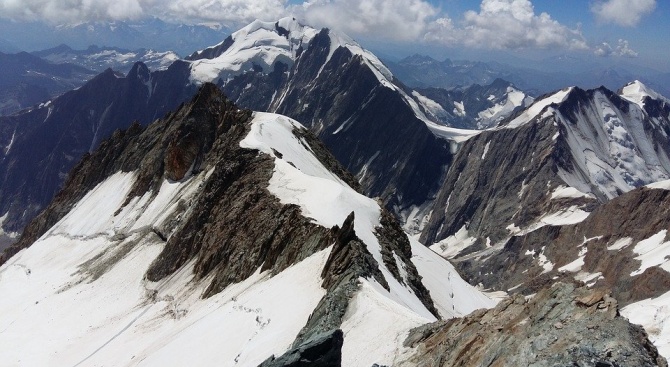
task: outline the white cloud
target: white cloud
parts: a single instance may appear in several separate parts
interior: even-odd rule
[[[42,20],[54,23],[60,23],[79,22],[89,20],[130,19],[141,17],[144,13],[141,0],[107,0],[103,1],[89,0],[0,0],[0,13],[4,17],[8,17],[19,20]]]
[[[257,19],[276,19],[287,14],[286,7],[286,0],[0,0],[0,16],[20,20],[40,20],[52,23],[76,23],[94,20],[129,20],[149,16],[157,16],[167,19],[191,23],[203,21],[214,21],[238,25]]]
[[[633,58],[638,57],[638,53],[630,48],[628,40],[620,39],[619,38],[617,46],[613,48],[608,42],[604,42],[594,48],[594,54],[598,56],[605,57],[611,56],[628,57]]]
[[[410,41],[418,39],[423,33],[429,20],[438,14],[438,10],[424,0],[312,0],[306,2],[301,6],[292,9],[310,24],[317,26],[324,26],[357,36],[371,36],[383,39],[401,41]]]
[[[169,0],[151,9],[152,15],[158,14],[170,19],[175,19],[188,22],[213,21],[237,25],[250,22],[256,19],[267,20],[275,20],[287,15],[286,4],[286,0]]]
[[[436,42],[444,45],[499,49],[545,48],[556,47],[574,49],[587,49],[588,47],[580,31],[571,29],[555,20],[547,13],[536,14],[530,0],[482,0],[479,12],[469,11],[465,13],[462,20],[456,21],[444,14],[424,0],[309,0],[302,5],[294,7],[293,11],[309,24],[337,29],[354,36],[370,36],[397,41],[419,41]]]
[[[485,47],[499,49],[542,48],[557,47],[583,49],[588,47],[580,31],[571,29],[551,18],[550,14],[544,13],[536,14],[532,4],[529,0],[483,0],[480,7],[480,12],[469,11],[464,14],[464,33],[463,41],[465,45],[477,47]]]
[[[656,0],[607,0],[605,1],[598,1],[591,6],[591,10],[596,16],[599,21],[607,23],[614,23],[623,26],[630,27],[635,26],[639,23],[643,16],[650,14],[656,9]]]

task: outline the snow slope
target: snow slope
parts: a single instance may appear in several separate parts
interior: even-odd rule
[[[146,270],[164,248],[164,242],[154,233],[154,229],[171,232],[167,220],[180,202],[189,202],[212,173],[210,168],[182,182],[164,181],[157,191],[125,201],[137,177],[134,172],[119,172],[107,178],[80,200],[68,214],[30,247],[21,251],[0,268],[0,358],[6,366],[68,365],[73,366],[179,366],[190,365],[255,366],[272,355],[281,355],[288,349],[325,293],[320,275],[330,252],[329,247],[274,276],[259,272],[207,299],[200,298],[211,279],[194,280],[192,261],[160,282],[148,282],[145,277]],[[300,205],[304,215],[327,227],[342,223],[351,210],[356,213],[355,230],[373,255],[390,287],[389,292],[371,279],[360,279],[360,288],[349,305],[342,326],[344,333],[343,366],[369,366],[373,363],[391,364],[402,349],[402,342],[409,329],[436,320],[407,286],[393,277],[381,259],[380,245],[374,233],[379,223],[380,208],[375,201],[357,193],[325,168],[292,130],[302,128],[297,122],[279,115],[256,113],[248,136],[239,143],[243,147],[258,149],[263,154],[281,153],[281,158],[275,156],[275,169],[268,189],[283,202]],[[413,260],[442,317],[462,316],[478,308],[493,306],[494,302],[462,280],[449,263],[416,242],[412,242]],[[408,266],[400,261],[400,268]]]
[[[639,80],[635,80],[622,88],[620,95],[624,98],[636,104],[642,108],[644,108],[644,100],[648,97],[652,99],[661,100],[670,103],[670,100],[653,90],[649,88],[641,82]]]
[[[621,310],[622,315],[628,318],[631,323],[642,325],[647,332],[650,339],[658,349],[659,353],[666,358],[670,358],[670,291],[656,298],[648,299],[628,305]]]
[[[4,316],[0,322],[0,344],[10,347],[0,350],[1,359],[11,366],[70,365],[122,366],[163,365],[181,366],[186,364],[207,365],[256,365],[271,355],[284,353],[325,292],[320,286],[320,272],[329,252],[325,250],[272,278],[262,272],[206,300],[199,298],[206,283],[193,281],[191,266],[187,266],[174,276],[158,283],[147,282],[143,274],[163,248],[163,242],[149,229],[160,224],[180,200],[187,200],[209,174],[205,172],[184,183],[170,183],[165,181],[155,196],[150,193],[135,199],[116,215],[135,179],[134,173],[116,173],[100,184],[80,201],[73,210],[31,247],[22,251],[0,269],[0,311]],[[236,330],[222,335],[220,330]],[[280,297],[287,302],[275,302]]]

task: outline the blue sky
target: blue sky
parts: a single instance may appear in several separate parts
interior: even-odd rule
[[[437,57],[496,59],[540,59],[557,55],[566,55],[597,60],[611,64],[622,63],[652,67],[670,73],[670,0],[94,0],[0,0],[0,16],[17,20],[43,21],[52,24],[75,23],[94,20],[130,20],[154,16],[170,21],[188,23],[219,23],[234,29],[255,19],[274,20],[287,15],[294,15],[306,24],[339,30],[359,40],[365,47],[397,57],[417,52]]]

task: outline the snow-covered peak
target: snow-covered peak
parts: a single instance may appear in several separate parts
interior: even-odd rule
[[[535,101],[532,105],[506,125],[507,128],[515,128],[525,124],[532,120],[545,110],[545,108],[553,104],[557,104],[564,101],[573,89],[573,87],[569,87],[546,96]]]
[[[274,22],[269,22],[256,20],[232,34],[233,41],[253,40],[252,41],[262,42],[276,38],[274,35],[268,37],[268,32],[276,34],[288,40],[290,44],[299,46],[302,43],[308,43],[318,31],[311,27],[300,24],[295,18],[286,17]]]
[[[636,104],[644,109],[644,100],[648,97],[652,99],[664,101],[670,104],[670,100],[657,92],[648,87],[639,80],[635,80],[622,88],[620,95],[624,98]]]
[[[318,32],[316,29],[302,25],[292,18],[283,18],[276,22],[266,22],[257,20],[244,27],[231,35],[230,39],[226,40],[213,48],[222,47],[230,43],[222,53],[212,58],[205,58],[197,60],[191,62],[192,79],[196,84],[200,84],[221,78],[225,80],[234,76],[260,67],[265,72],[271,72],[276,62],[281,62],[289,66],[293,64],[299,48],[308,44]],[[196,53],[195,55],[202,55],[204,50]]]
[[[294,18],[287,17],[274,22],[269,22],[257,20],[233,33],[230,38],[209,49],[223,48],[223,52],[212,58],[198,58],[205,54],[205,50],[196,52],[194,56],[199,59],[191,62],[192,79],[197,85],[220,78],[226,80],[232,77],[259,67],[265,72],[272,71],[275,62],[282,62],[290,66],[296,61],[298,48],[306,49],[313,39],[320,31],[312,27],[301,24]],[[393,75],[389,69],[372,53],[362,47],[350,37],[343,33],[329,29],[330,45],[329,53],[323,65],[329,62],[336,50],[342,47],[347,48],[352,54],[361,56],[363,61],[369,66],[384,86],[392,88]]]
[[[485,128],[493,126],[507,117],[511,115],[513,111],[519,107],[530,105],[534,99],[522,91],[512,86],[508,86],[504,95],[496,101],[494,95],[489,96],[489,100],[496,103],[491,107],[483,111],[479,112],[477,120],[479,128]]]

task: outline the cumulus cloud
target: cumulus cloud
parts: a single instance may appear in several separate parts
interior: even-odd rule
[[[293,9],[300,17],[305,19],[309,24],[327,27],[355,35],[373,36],[378,38],[405,41],[415,40],[422,35],[429,20],[437,15],[438,10],[424,0],[313,0],[306,2],[302,5]]]
[[[591,10],[599,21],[607,23],[614,23],[621,26],[630,27],[636,26],[641,21],[642,17],[651,13],[656,9],[656,0],[607,0],[605,1],[597,1],[591,6]]]
[[[130,20],[148,16],[157,16],[167,19],[187,22],[212,21],[239,24],[256,19],[275,19],[287,14],[286,0],[132,0],[0,0],[0,16],[20,20],[40,20],[55,23],[76,23],[86,21],[109,20]]]
[[[249,22],[256,19],[267,20],[275,20],[283,16],[287,15],[286,4],[286,0],[171,0],[167,0],[150,9],[152,15],[161,15],[167,18],[190,22],[205,21],[213,21],[227,23],[238,24]]]
[[[466,12],[462,19],[454,20],[424,0],[308,0],[303,5],[294,7],[293,11],[310,24],[337,29],[355,36],[371,36],[399,41],[411,41],[420,40],[439,43],[445,45],[500,49],[544,48],[557,47],[576,49],[584,49],[589,48],[580,31],[568,28],[552,18],[548,13],[536,14],[530,0],[482,0],[479,12],[471,11]]]
[[[143,5],[141,0],[104,0],[99,1],[93,0],[0,0],[0,12],[3,16],[19,20],[42,20],[54,23],[58,23],[79,22],[84,20],[134,19],[140,17],[144,14]]]
[[[430,41],[437,41],[448,44],[462,44],[466,46],[482,48],[507,49],[541,48],[558,47],[576,49],[584,49],[588,48],[586,41],[579,30],[571,29],[555,20],[547,13],[536,14],[530,0],[482,0],[479,12],[467,11],[460,26],[456,26],[450,18],[441,18],[432,24],[428,25],[425,38]]]
[[[633,58],[638,57],[638,53],[630,48],[628,41],[623,39],[619,39],[616,47],[612,47],[608,42],[604,42],[596,46],[594,50],[594,54],[601,57],[617,56],[622,57],[628,57]]]

